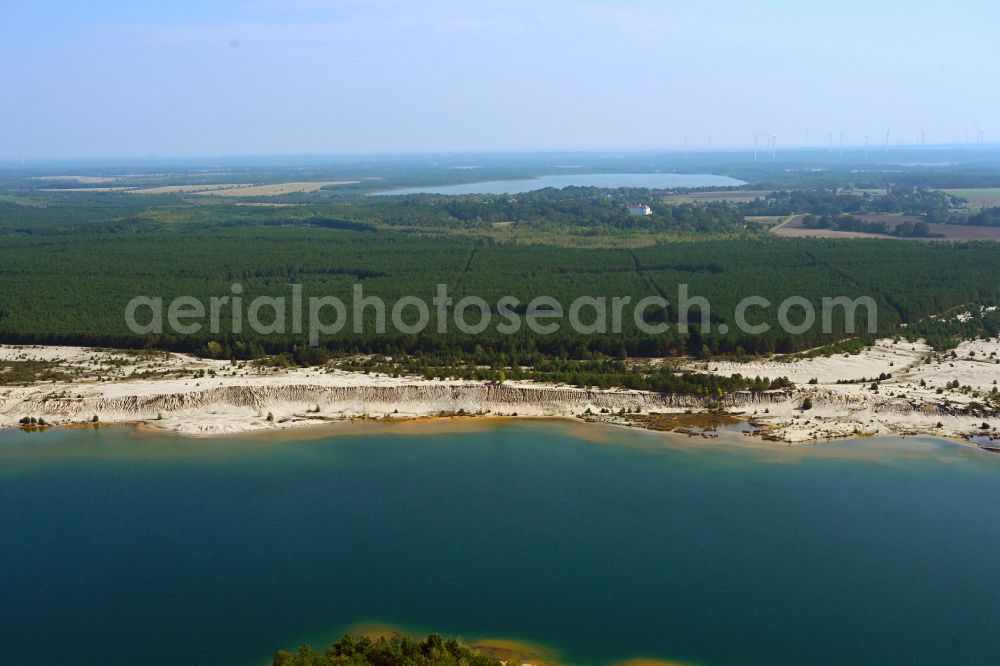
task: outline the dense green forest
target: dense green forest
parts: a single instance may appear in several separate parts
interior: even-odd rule
[[[923,338],[933,347],[938,350],[946,350],[955,347],[962,340],[981,338],[994,338],[1000,335],[1000,310],[994,306],[962,308],[961,317],[953,316],[932,317],[921,320],[907,327],[906,334],[909,339]]]
[[[422,376],[428,379],[451,378],[490,381],[501,383],[507,380],[527,380],[605,389],[611,387],[671,393],[719,395],[734,391],[760,392],[791,387],[791,382],[786,378],[746,377],[736,374],[726,377],[707,373],[675,372],[669,366],[629,364],[622,359],[602,359],[582,360],[550,357],[539,353],[488,353],[481,349],[469,354],[456,350],[451,352],[396,358],[376,355],[350,359],[338,365],[343,369],[359,372],[374,372],[398,376],[402,374]]]
[[[349,302],[354,285],[391,303],[404,296],[415,295],[430,304],[438,284],[446,285],[454,300],[477,295],[493,308],[504,295],[518,299],[517,311],[539,294],[554,297],[565,309],[576,297],[631,297],[633,304],[647,296],[660,295],[672,304],[664,310],[650,309],[646,321],[677,324],[679,285],[687,285],[689,295],[707,298],[711,306],[709,331],[694,324],[685,335],[673,324],[663,334],[642,333],[626,315],[620,335],[610,331],[579,335],[565,327],[553,334],[538,334],[523,328],[514,335],[502,335],[491,328],[477,335],[436,332],[436,310],[426,331],[418,335],[375,331],[372,311],[366,311],[361,334],[348,327],[319,341],[328,354],[360,352],[406,354],[485,350],[489,353],[536,352],[565,358],[738,354],[797,351],[832,342],[846,335],[838,310],[831,335],[822,333],[818,324],[797,336],[777,329],[776,307],[754,309],[753,320],[773,327],[766,335],[743,334],[733,327],[736,304],[745,296],[762,296],[775,305],[790,296],[804,296],[819,310],[822,297],[869,296],[878,304],[878,330],[883,333],[963,303],[1000,303],[1000,254],[993,243],[921,244],[898,241],[754,238],[675,241],[628,249],[524,245],[474,237],[292,226],[222,227],[213,230],[181,228],[139,232],[7,236],[0,248],[0,338],[5,342],[43,342],[135,347],[152,346],[224,357],[249,358],[304,347],[305,335],[232,333],[230,309],[222,309],[219,334],[137,336],[126,329],[124,307],[135,296],[172,298],[189,295],[208,302],[211,297],[231,296],[234,283],[241,284],[245,303],[260,295],[289,296],[291,283],[302,284],[304,298],[332,295]],[[690,320],[700,322],[699,308],[690,308]],[[729,333],[719,333],[719,324],[728,324]]]
[[[927,335],[945,342],[955,336],[927,318],[958,306],[1000,304],[1000,255],[994,242],[916,244],[899,240],[777,238],[747,218],[808,213],[803,225],[917,238],[931,236],[928,221],[997,224],[998,208],[968,212],[962,199],[915,184],[891,183],[883,189],[777,189],[749,203],[667,203],[664,197],[677,191],[572,187],[506,195],[372,197],[359,190],[301,194],[308,203],[283,195],[257,201],[221,201],[174,193],[139,195],[118,191],[45,191],[28,177],[0,186],[0,342],[51,343],[178,350],[212,357],[309,364],[357,354],[378,354],[381,371],[496,379],[502,370],[507,376],[672,391],[763,390],[756,379],[738,378],[719,384],[705,378],[654,372],[637,373],[620,363],[638,357],[749,355],[802,352],[856,338],[840,309],[833,309],[830,332],[821,331],[821,316],[802,332],[786,333],[778,326],[777,306],[788,297],[804,297],[819,314],[824,297],[871,297],[877,306],[877,333],[882,335],[927,329]],[[378,312],[367,308],[351,324],[310,341],[285,312],[283,331],[260,334],[234,326],[233,306],[220,309],[218,331],[133,333],[125,324],[126,305],[135,297],[212,299],[239,295],[247,305],[262,296],[290,298],[293,285],[302,285],[301,299],[332,296],[350,304],[356,287],[391,304],[409,295],[430,304],[442,284],[455,304],[465,297],[480,297],[494,325],[505,310],[526,318],[536,296],[551,296],[565,313],[575,299],[664,298],[669,305],[645,310],[645,321],[666,328],[651,334],[625,313],[619,331],[596,325],[587,333],[574,332],[563,320],[557,331],[542,333],[525,327],[508,334],[491,325],[474,334],[461,333],[432,307],[428,326],[419,333],[378,329]],[[753,335],[736,327],[736,306],[747,296],[763,297],[771,305],[752,309],[752,321],[770,329]],[[860,216],[887,212],[921,217],[893,226]],[[302,174],[274,169],[242,173],[269,182]],[[389,164],[393,185],[417,178],[410,167]],[[624,206],[635,200],[649,203],[652,216],[630,216]],[[681,285],[690,297],[706,298],[711,308],[682,307]],[[158,182],[185,182],[185,175],[167,171]],[[232,181],[232,172],[198,176],[216,182]],[[518,172],[512,164],[497,164],[497,175]],[[582,321],[601,320],[598,311],[585,310]],[[802,321],[802,307],[793,306],[788,319]],[[693,323],[686,331],[680,325],[685,313]],[[455,313],[451,304],[442,313],[449,322]],[[334,173],[317,168],[312,177]]]
[[[481,655],[454,639],[445,639],[438,635],[430,635],[420,641],[397,634],[389,638],[380,638],[374,641],[367,637],[347,635],[321,653],[304,644],[296,652],[278,651],[272,661],[272,666],[458,666],[500,666],[500,662]]]

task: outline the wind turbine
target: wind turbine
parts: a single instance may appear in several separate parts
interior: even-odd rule
[[[885,152],[888,156],[889,149],[890,131],[889,129],[888,129],[886,131],[885,148]]]
[[[829,132],[827,133],[828,141],[828,153],[832,153],[832,140],[833,132]]]
[[[920,133],[921,135],[921,155],[925,154],[924,153],[925,141],[925,131],[922,130]]]
[[[755,133],[754,138],[754,162],[757,162],[758,156],[758,147],[759,135]]]
[[[868,159],[869,149],[869,135],[865,134],[865,157],[866,161]]]
[[[842,131],[840,134],[839,151],[840,149],[840,157],[843,158],[844,150],[844,135]]]

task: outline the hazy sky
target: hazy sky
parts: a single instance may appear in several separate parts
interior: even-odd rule
[[[893,142],[912,143],[922,129],[930,143],[974,141],[978,122],[990,142],[1000,133],[1000,89],[995,80],[1000,57],[1000,4],[994,0],[939,2],[841,0],[820,4],[805,0],[745,0],[730,2],[551,0],[385,0],[127,1],[51,2],[0,0],[0,122],[0,158],[171,156],[591,148],[666,148],[684,145],[745,146],[759,133],[776,134],[778,146],[827,144],[827,132],[845,133],[847,143],[884,142],[887,127]]]

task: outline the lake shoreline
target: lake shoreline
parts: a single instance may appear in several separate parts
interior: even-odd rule
[[[982,349],[965,359],[931,365],[929,351],[916,345],[884,341],[854,357],[736,362],[690,362],[681,370],[750,376],[792,376],[796,389],[760,392],[735,392],[716,398],[616,389],[603,390],[523,381],[499,383],[467,380],[429,379],[349,372],[326,368],[259,369],[165,352],[132,352],[64,347],[0,346],[0,360],[16,358],[48,359],[55,367],[77,371],[79,378],[0,387],[0,427],[21,427],[22,418],[43,419],[45,427],[90,427],[94,425],[130,425],[192,437],[212,437],[344,427],[361,424],[462,423],[472,427],[504,420],[555,419],[582,425],[598,424],[711,439],[728,430],[737,438],[776,447],[882,435],[927,436],[989,448],[992,442],[973,440],[973,436],[995,437],[995,427],[981,428],[995,413],[962,408],[960,400],[973,401],[971,393],[957,389],[941,400],[928,384],[923,396],[914,396],[918,373],[944,370],[965,382],[988,383],[996,373],[993,364],[967,359],[993,359],[997,350]],[[876,376],[885,367],[896,370],[899,393],[883,381],[878,392],[864,382],[843,382],[854,373]],[[814,373],[828,376],[821,381],[804,379]],[[999,343],[976,342],[980,347]]]
[[[595,187],[607,189],[626,187],[661,189],[713,187],[741,187],[749,183],[723,174],[698,173],[656,172],[611,173],[600,172],[596,173],[546,174],[522,178],[498,179],[443,185],[434,185],[411,187],[402,187],[372,192],[368,196],[458,195],[475,194],[501,195],[506,194],[522,194],[548,188],[583,187]]]
[[[664,437],[663,441],[677,445],[732,447],[774,452],[799,450],[838,442],[863,441],[885,437],[912,438],[929,438],[967,449],[996,453],[1000,452],[978,445],[968,437],[943,435],[935,432],[911,432],[875,435],[846,435],[824,439],[779,442],[756,435],[729,430],[720,432],[712,430],[701,433],[671,430],[661,430],[607,420],[588,420],[571,416],[509,416],[469,415],[465,416],[444,415],[440,416],[406,417],[392,420],[352,417],[283,428],[248,430],[218,434],[193,433],[164,428],[148,421],[126,421],[102,423],[74,423],[56,424],[39,427],[0,427],[0,431],[43,432],[57,430],[71,431],[90,430],[124,430],[151,437],[173,436],[193,442],[256,441],[288,442],[316,440],[331,437],[353,437],[378,435],[425,436],[483,433],[508,425],[539,426],[550,425],[569,429],[581,440],[603,443],[613,441],[607,436],[612,432],[632,432]]]
[[[760,663],[805,663],[816,644],[848,664],[865,636],[894,641],[890,652],[917,664],[926,653],[940,662],[971,662],[989,653],[989,613],[996,595],[980,580],[998,536],[990,509],[996,505],[1000,468],[984,453],[936,439],[894,437],[783,447],[729,431],[708,439],[565,419],[458,417],[278,429],[237,436],[192,438],[144,426],[0,434],[7,537],[13,572],[8,629],[15,661],[38,653],[31,629],[63,608],[69,630],[55,646],[62,661],[81,654],[79,636],[91,635],[95,624],[120,627],[131,643],[99,631],[82,656],[122,655],[123,664],[145,649],[162,663],[182,663],[194,653],[213,663],[264,663],[269,655],[307,643],[321,651],[345,633],[441,632],[498,658],[520,657],[528,663],[640,666],[731,662],[749,650],[763,655]],[[965,651],[938,644],[936,631],[950,620]],[[735,613],[753,623],[734,646],[728,621]],[[894,618],[910,611],[912,636],[894,634]],[[986,543],[961,555],[970,566],[953,567],[961,543]],[[877,589],[875,609],[855,603],[858,594]],[[818,602],[825,608],[822,624],[800,610]],[[939,573],[917,577],[900,588],[900,570]],[[232,613],[220,614],[212,599],[233,599]],[[790,630],[809,637],[808,644],[784,641]],[[93,602],[98,588],[108,602]]]

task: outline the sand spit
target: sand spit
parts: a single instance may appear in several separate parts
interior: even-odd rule
[[[994,432],[1000,418],[990,407],[989,393],[1000,376],[1000,342],[978,341],[963,344],[952,354],[936,354],[925,345],[885,340],[859,354],[794,360],[774,359],[751,362],[690,362],[686,367],[696,371],[773,377],[786,376],[796,383],[796,389],[763,393],[737,392],[719,399],[625,390],[601,390],[523,382],[492,383],[479,381],[441,380],[347,372],[330,368],[266,369],[155,351],[136,352],[65,347],[0,346],[0,395],[0,427],[16,427],[24,416],[39,418],[58,426],[98,421],[105,424],[138,422],[188,435],[215,435],[286,428],[360,418],[400,420],[461,414],[472,416],[567,417],[657,429],[680,429],[672,415],[705,412],[727,412],[758,427],[757,434],[777,443],[799,443],[831,438],[881,434],[927,434],[956,439]],[[15,383],[10,373],[27,363],[45,364],[41,382]],[[892,378],[878,381],[877,391],[871,389],[872,379],[890,373]],[[806,397],[814,403],[810,410],[801,409]]]

